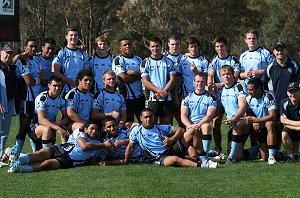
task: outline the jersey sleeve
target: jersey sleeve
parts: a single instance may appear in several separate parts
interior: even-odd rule
[[[131,131],[129,137],[130,142],[133,143],[138,143],[138,133],[141,127],[140,124],[139,126],[135,126]]]
[[[77,95],[75,90],[71,90],[71,92],[70,90],[66,96],[67,104],[67,108],[71,108],[77,110],[79,101],[78,98],[78,93]]]
[[[189,104],[190,94],[189,95],[185,97],[182,101],[181,106],[181,108],[189,108]]]
[[[246,96],[245,87],[241,84],[238,83],[236,87],[237,94],[238,98],[243,97],[245,97]]]
[[[83,51],[83,55],[84,67],[90,67],[89,62],[89,57],[87,52],[85,51]]]
[[[127,66],[125,64],[124,66],[124,61],[122,61],[122,60],[118,55],[113,61],[112,67],[114,71],[116,74],[117,75],[119,75],[121,73],[126,73],[125,67]]]
[[[149,64],[147,63],[149,63],[148,59],[144,59],[146,60],[143,60],[140,67],[141,77],[148,76],[149,76],[149,71],[150,73],[149,68]]]
[[[166,125],[162,124],[164,125],[158,125],[158,127],[160,130],[163,136],[166,136],[173,133],[173,128],[175,128],[171,125]]]
[[[103,101],[101,101],[101,98],[103,98],[102,95],[104,93],[100,92],[98,92],[94,95],[93,100],[92,110],[93,109],[103,109],[102,106]]]
[[[16,64],[16,71],[18,71],[21,75],[22,76],[27,75],[25,74],[29,74],[31,73],[28,66],[27,61],[24,61],[18,60]]]
[[[35,109],[36,111],[40,110],[44,110],[44,111],[46,110],[46,106],[45,102],[46,100],[46,96],[42,95],[39,95],[35,100]]]
[[[273,94],[269,93],[267,95],[268,101],[267,106],[268,110],[276,110],[277,109],[276,104],[275,96]]]
[[[62,48],[59,52],[58,54],[53,60],[52,64],[62,65],[63,61],[63,56],[64,54],[63,53],[64,49]]]
[[[211,108],[216,109],[217,107],[217,103],[215,98],[210,96],[209,95],[209,99],[208,108]]]

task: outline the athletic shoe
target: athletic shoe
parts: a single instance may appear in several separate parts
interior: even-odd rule
[[[0,168],[5,167],[3,166],[8,166],[8,163],[7,163],[0,161]]]
[[[11,168],[10,166],[10,170],[9,168],[7,172],[9,173],[20,172],[21,168],[21,162],[17,160],[13,162]]]
[[[268,164],[272,165],[277,163],[276,162],[276,161],[274,157],[269,157],[268,160]]]
[[[12,167],[12,165],[16,160],[18,160],[18,159],[20,152],[20,147],[18,145],[14,145],[11,149],[9,156],[9,162]]]
[[[208,159],[214,162],[221,162],[221,157],[220,156],[216,156],[214,157],[208,157]]]
[[[201,167],[204,168],[216,168],[220,165],[219,164],[218,162],[215,162],[211,160],[204,160],[203,162],[202,160]]]
[[[236,163],[236,160],[231,157],[228,157],[226,161],[225,160],[225,164],[230,165],[231,165]]]
[[[214,147],[214,148],[208,151],[208,157],[213,157],[218,156],[222,153],[221,152],[217,147]]]
[[[286,163],[295,163],[296,161],[294,157],[290,156],[288,156],[286,160]]]

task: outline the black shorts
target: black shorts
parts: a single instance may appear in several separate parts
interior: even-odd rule
[[[35,130],[38,125],[37,124],[32,127],[31,128],[28,133],[29,138],[32,140],[35,145],[36,149],[37,152],[39,150],[42,149],[42,144],[41,139],[38,138],[35,132]]]
[[[170,156],[176,156],[181,158],[185,158],[185,157],[187,153],[187,149],[182,143],[180,139],[179,139],[170,146],[168,150],[159,157],[159,159],[154,162],[154,163],[158,165],[163,166],[164,164],[165,159]]]
[[[174,110],[174,108],[173,101],[148,101],[148,103],[147,107],[153,110],[155,116],[161,116],[163,117],[168,116],[173,114]]]
[[[23,118],[33,118],[34,114],[34,110],[35,106],[34,101],[21,101],[20,108],[20,117]]]
[[[127,113],[132,113],[139,114],[141,110],[145,107],[145,97],[143,94],[140,98],[132,99],[126,99],[126,109]]]
[[[262,127],[258,133],[257,136],[259,144],[267,143],[267,138],[268,132],[266,127]]]
[[[50,147],[49,147],[51,151],[51,159],[55,159],[59,161],[60,165],[60,168],[64,169],[69,168],[70,168],[74,167],[73,163],[68,154],[63,148],[64,147],[70,145],[68,144],[62,144],[58,145],[54,145]]]
[[[284,132],[288,133],[288,134],[290,137],[293,143],[294,142],[299,142],[300,140],[300,135],[299,131],[289,129],[286,127],[284,127],[283,130]]]

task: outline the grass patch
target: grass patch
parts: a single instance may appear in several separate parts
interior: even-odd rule
[[[237,164],[230,166],[223,164],[217,169],[184,168],[166,167],[159,167],[147,164],[133,164],[125,166],[99,167],[90,166],[63,170],[47,171],[28,174],[8,174],[5,167],[0,169],[0,193],[1,197],[115,197],[119,196],[126,197],[197,197],[201,196],[210,197],[298,197],[300,192],[298,185],[298,181],[300,177],[300,167],[298,163],[292,164],[278,163],[270,167],[266,162],[252,161],[244,161]],[[17,121],[14,117],[12,124],[12,128],[7,145],[13,145],[17,129]],[[28,138],[23,151],[30,152],[30,147]],[[225,143],[226,137],[224,132],[223,142]],[[223,125],[223,132],[227,128]]]

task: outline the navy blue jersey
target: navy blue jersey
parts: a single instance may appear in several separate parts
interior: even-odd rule
[[[300,71],[299,64],[294,60],[289,57],[287,61],[284,66],[279,65],[276,60],[268,66],[264,74],[265,85],[267,89],[267,83],[271,80],[273,86],[273,90],[275,94],[278,108],[279,110],[280,103],[283,99],[287,98],[287,87],[289,83],[294,82],[298,82],[300,78]]]
[[[300,121],[300,105],[296,106],[293,105],[289,98],[284,99],[281,103],[280,110],[280,115],[285,114],[288,119],[296,121]]]

